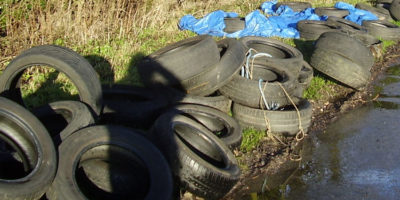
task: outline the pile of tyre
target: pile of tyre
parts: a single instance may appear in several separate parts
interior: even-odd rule
[[[197,36],[167,46],[147,56],[138,64],[137,68],[145,87],[121,85],[101,85],[97,74],[88,61],[72,50],[54,45],[37,46],[23,52],[11,61],[0,77],[0,199],[38,199],[44,196],[48,199],[178,199],[180,188],[207,199],[218,199],[224,196],[240,178],[240,170],[232,150],[240,148],[242,137],[242,128],[251,127],[279,134],[293,136],[301,131],[306,131],[311,122],[311,105],[301,95],[312,79],[313,71],[297,49],[276,40],[253,37],[215,41],[211,36]],[[54,101],[42,106],[27,109],[21,96],[22,75],[33,66],[46,66],[66,75],[77,88],[79,100]]]
[[[322,16],[327,16],[327,21],[302,20],[298,22],[297,27],[300,33],[300,37],[307,40],[317,40],[321,34],[327,32],[340,32],[345,33],[353,37],[358,39],[367,46],[373,45],[378,43],[382,40],[400,40],[400,27],[390,22],[392,20],[400,20],[399,16],[400,10],[400,0],[378,0],[375,4],[375,8],[365,3],[358,3],[355,7],[359,9],[366,10],[378,17],[378,20],[364,20],[361,25],[348,20],[344,19],[349,14],[349,10],[344,10],[331,7],[319,7],[315,8],[315,14]],[[298,2],[294,2],[292,6],[297,6]]]
[[[343,10],[330,7],[325,7],[315,8],[315,14],[328,16],[327,21],[321,21],[303,20],[298,22],[297,27],[300,33],[300,37],[306,40],[315,40],[314,45],[315,48],[310,60],[312,67],[324,74],[349,87],[359,90],[367,84],[371,75],[370,70],[374,63],[374,57],[370,50],[370,46],[381,43],[381,40],[400,40],[400,27],[388,21],[393,20],[399,20],[398,15],[400,6],[400,1],[396,0],[380,1],[378,0],[373,7],[363,3],[359,3],[354,7],[369,11],[378,16],[379,20],[365,20],[359,25],[344,18],[349,14],[347,10]]]

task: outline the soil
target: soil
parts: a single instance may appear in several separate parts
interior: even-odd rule
[[[309,151],[310,140],[312,139],[311,135],[322,131],[326,129],[327,125],[338,119],[340,115],[364,104],[368,102],[373,101],[378,97],[374,90],[374,84],[383,76],[385,71],[388,67],[400,64],[400,42],[389,48],[383,56],[382,52],[382,48],[379,44],[370,48],[377,61],[371,69],[371,77],[369,82],[363,89],[356,91],[340,84],[334,85],[331,89],[337,94],[333,97],[328,97],[323,100],[316,101],[310,100],[313,106],[312,125],[309,131],[303,139],[299,141],[294,138],[280,138],[284,141],[278,141],[266,136],[261,143],[253,151],[247,152],[236,151],[235,153],[242,170],[242,174],[240,180],[224,198],[225,200],[242,199],[244,195],[256,192],[269,191],[287,182],[301,163],[301,154]],[[202,199],[185,193],[182,199]]]

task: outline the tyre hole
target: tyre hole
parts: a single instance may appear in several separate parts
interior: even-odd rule
[[[75,178],[82,193],[89,199],[144,199],[148,194],[150,186],[150,177],[148,169],[142,160],[134,153],[124,148],[113,145],[103,145],[89,150],[83,154],[76,170]]]
[[[65,100],[79,100],[78,91],[76,87],[72,82],[65,74],[54,69],[48,66],[35,65],[33,66],[29,66],[18,75],[12,84],[15,86],[11,87],[17,89],[12,92],[13,98],[25,104],[29,108],[37,107],[54,101]]]
[[[213,165],[217,167],[222,168],[226,166],[218,148],[215,143],[205,136],[205,134],[195,128],[188,125],[182,124],[175,124],[174,127],[175,134],[181,142],[185,145],[194,153],[201,158]]]

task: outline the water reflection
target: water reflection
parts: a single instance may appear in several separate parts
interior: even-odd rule
[[[309,162],[303,164],[295,177],[284,186],[280,188],[281,195],[278,199],[400,199],[400,193],[400,122],[400,66],[389,68],[387,77],[376,86],[380,95],[377,100],[340,117],[340,119],[330,125],[325,132],[318,133],[314,139],[313,150],[309,155]],[[259,198],[265,200],[265,195]]]

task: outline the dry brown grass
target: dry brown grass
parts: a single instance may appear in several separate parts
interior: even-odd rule
[[[83,55],[94,54],[99,54],[110,62],[113,67],[117,67],[116,71],[123,71],[133,54],[140,52],[147,54],[168,43],[182,39],[192,35],[178,30],[177,24],[182,16],[189,13],[197,17],[202,17],[211,12],[218,9],[235,12],[243,16],[256,9],[262,4],[265,0],[223,0],[219,1],[207,0],[0,0],[0,70],[16,55],[25,49],[42,44],[60,44],[74,49]],[[333,4],[332,0],[311,0],[312,5]],[[101,50],[100,47],[107,47],[108,51]]]
[[[3,69],[8,61],[23,50],[38,45],[55,43],[58,39],[64,46],[73,47],[81,54],[87,49],[93,48],[93,44],[116,46],[112,41],[125,40],[130,48],[127,52],[127,46],[123,51],[132,54],[150,40],[156,40],[162,36],[166,40],[174,40],[175,36],[178,31],[177,24],[180,18],[185,14],[192,14],[198,17],[204,16],[215,9],[223,9],[230,6],[240,12],[240,4],[252,9],[261,4],[248,2],[246,4],[224,0],[217,3],[211,0],[95,0],[2,0],[0,4],[1,11],[0,18],[0,47],[0,69]],[[125,65],[125,61],[116,65]],[[161,44],[167,43],[163,40]]]

